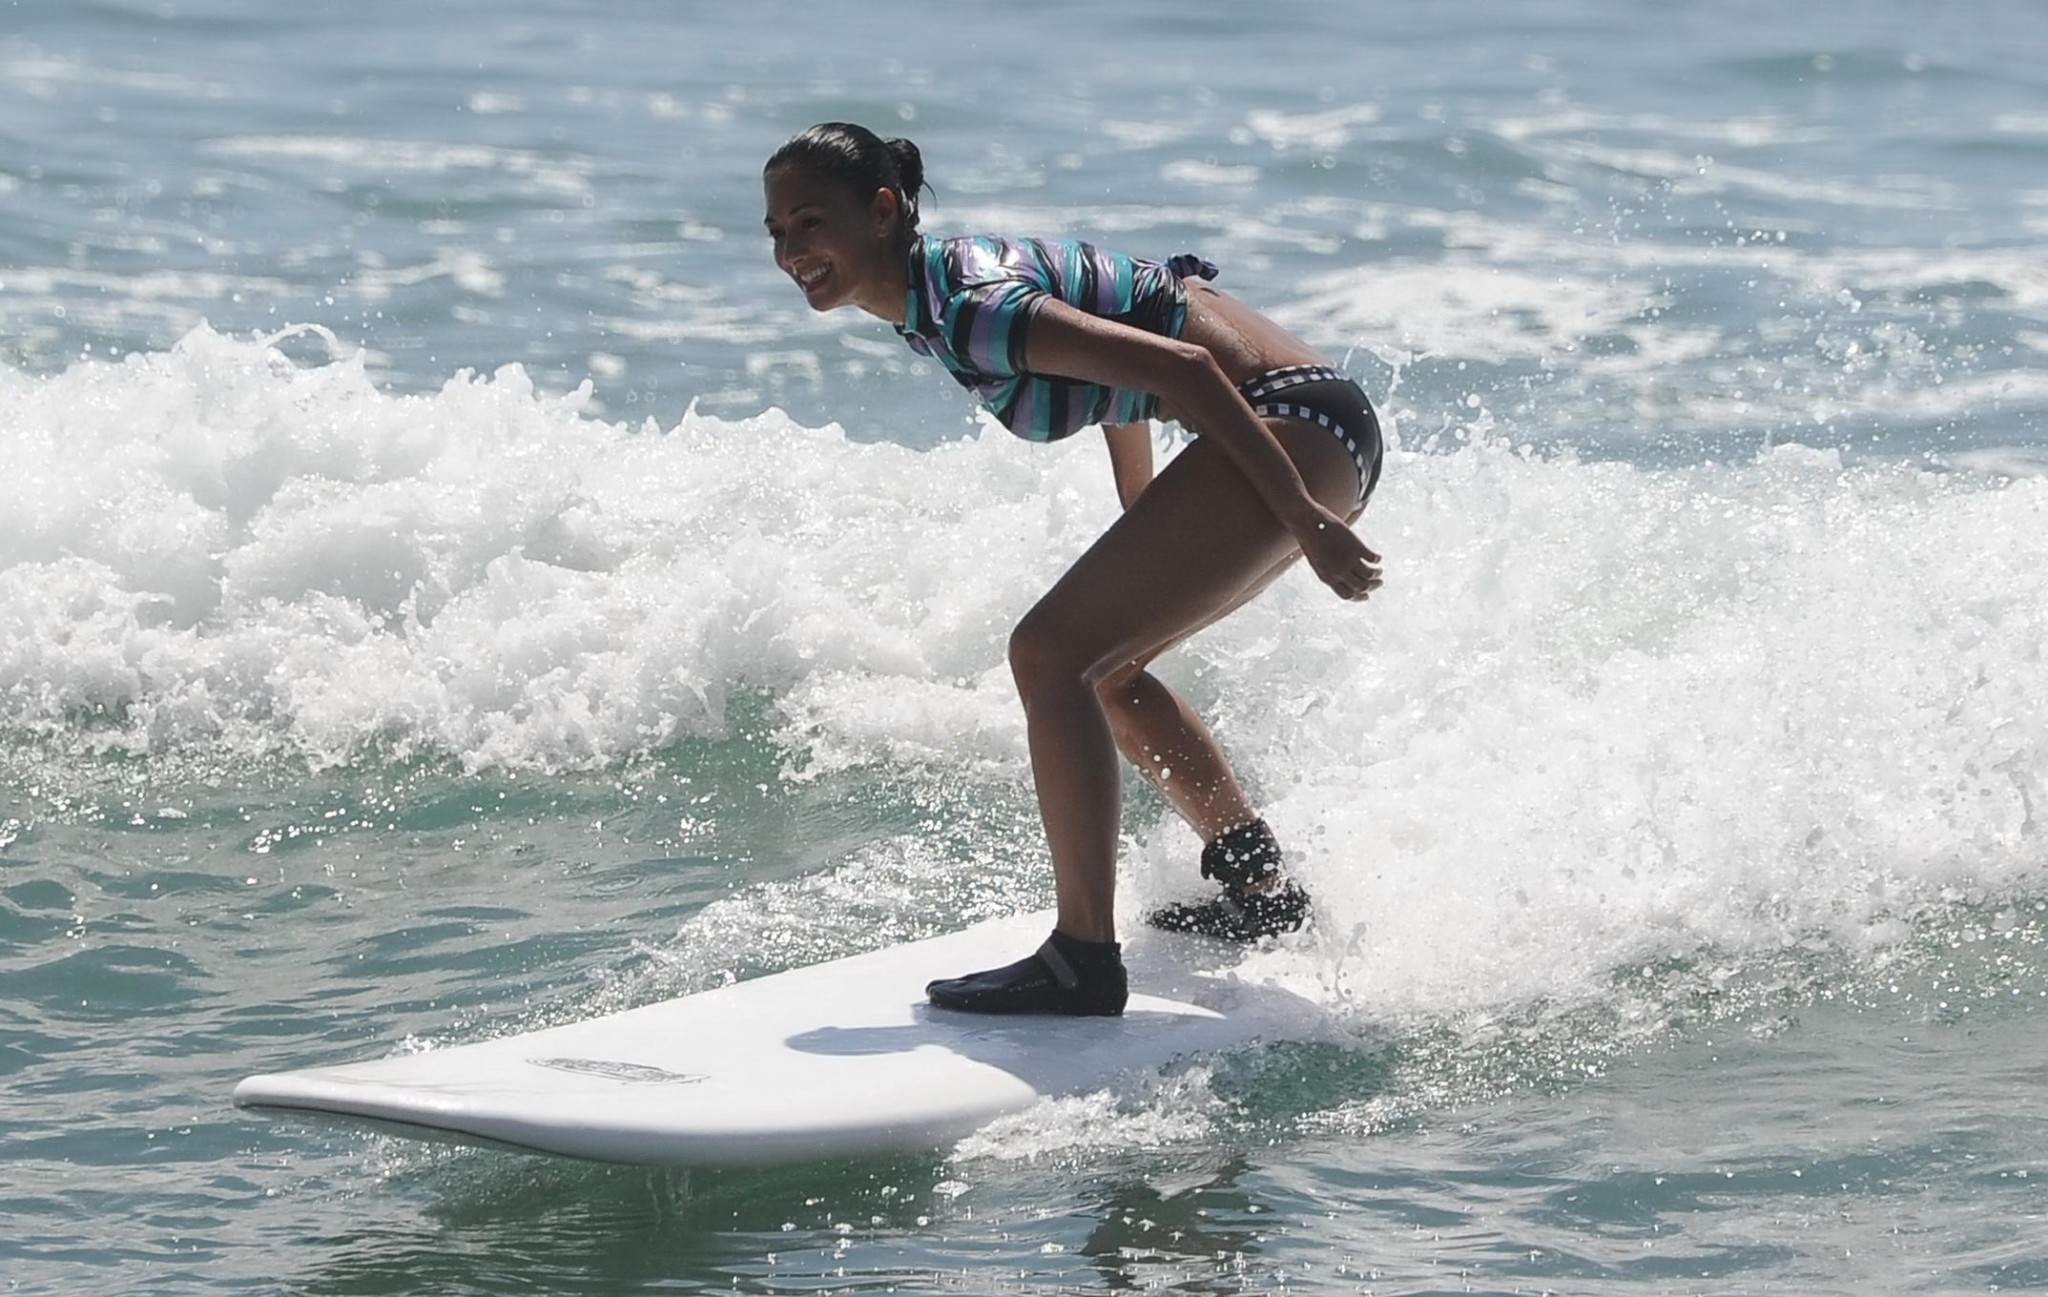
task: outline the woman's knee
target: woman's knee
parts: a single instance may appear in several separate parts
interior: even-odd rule
[[[1094,656],[1083,646],[1083,632],[1042,602],[1026,614],[1013,630],[1008,643],[1008,661],[1020,689],[1028,693],[1032,688],[1061,683],[1088,682],[1093,674]]]
[[[1102,672],[1093,681],[1098,698],[1107,709],[1113,712],[1141,704],[1145,684],[1149,679],[1145,673],[1145,661],[1132,659]]]
[[[1094,683],[1095,695],[1116,737],[1119,747],[1128,753],[1140,746],[1158,705],[1158,696],[1163,687],[1145,670],[1143,661],[1131,661],[1107,672]]]

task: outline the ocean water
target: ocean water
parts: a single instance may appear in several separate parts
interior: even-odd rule
[[[2036,4],[1399,4],[791,5],[4,0],[0,14],[0,987],[0,1289],[59,1294],[660,1292],[1967,1293],[2048,1288],[2048,36]],[[1353,608],[1299,572],[1159,665],[1209,715],[1321,903],[1317,927],[1243,963],[1327,1008],[1322,1038],[1207,1057],[1039,1108],[929,1155],[694,1176],[455,1149],[237,1114],[228,1093],[243,1074],[431,1048],[579,1018],[1045,905],[1051,893],[1003,651],[1008,628],[1115,512],[1099,438],[1043,449],[1011,440],[871,318],[812,314],[768,260],[757,175],[776,143],[823,118],[917,138],[931,168],[928,229],[1083,235],[1144,255],[1189,249],[1367,384],[1395,446],[1362,532],[1388,560],[1385,591]],[[1125,913],[1193,889],[1197,842],[1134,786],[1120,896]]]

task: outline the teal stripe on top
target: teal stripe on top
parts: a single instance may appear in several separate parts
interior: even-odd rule
[[[1176,339],[1186,323],[1186,294],[1179,274],[1166,264],[1140,260],[1072,240],[1013,239],[980,234],[949,239],[916,239],[911,247],[905,323],[898,330],[913,349],[936,358],[1011,431],[1032,441],[1055,441],[1091,424],[1133,422],[1155,417],[1159,401],[1154,394],[1028,372],[1024,360],[1031,321],[1046,300],[1055,298],[1082,311]]]

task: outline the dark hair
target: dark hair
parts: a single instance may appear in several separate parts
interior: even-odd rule
[[[851,123],[831,122],[816,124],[788,140],[770,157],[763,172],[784,164],[795,164],[839,182],[866,202],[879,189],[893,189],[901,203],[903,229],[914,232],[919,222],[918,193],[927,187],[920,151],[912,141],[902,138],[882,139],[865,127]]]

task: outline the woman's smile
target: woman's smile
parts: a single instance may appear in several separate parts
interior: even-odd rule
[[[801,288],[809,295],[822,286],[830,274],[830,265],[821,264],[805,269],[792,268],[790,273]]]

